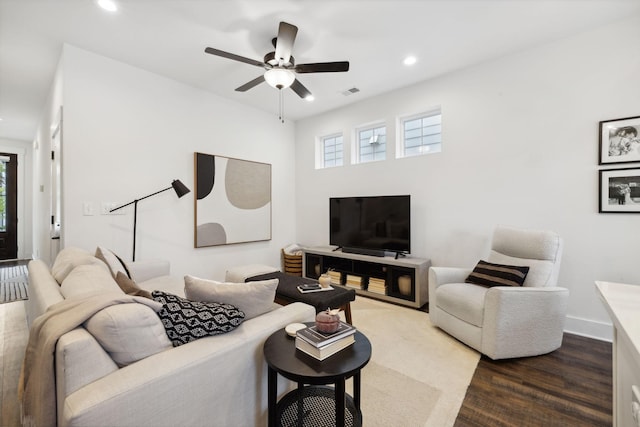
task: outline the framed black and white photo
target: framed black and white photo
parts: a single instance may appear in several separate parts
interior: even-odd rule
[[[600,137],[599,135],[600,149],[599,164],[610,164],[634,162],[640,162],[640,116],[604,121],[599,122]]]
[[[599,213],[640,213],[640,168],[626,168],[624,169],[618,169],[600,170]]]

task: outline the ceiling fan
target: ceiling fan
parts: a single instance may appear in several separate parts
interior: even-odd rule
[[[349,70],[349,61],[300,64],[295,64],[294,58],[291,54],[298,28],[290,23],[280,22],[277,36],[271,40],[275,50],[266,54],[262,62],[209,47],[205,48],[206,53],[230,59],[266,69],[264,74],[235,89],[240,92],[244,92],[265,81],[271,86],[280,90],[289,87],[303,99],[311,98],[311,92],[296,78],[295,73],[345,72]]]

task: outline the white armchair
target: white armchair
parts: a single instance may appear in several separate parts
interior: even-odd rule
[[[556,350],[561,346],[569,292],[567,288],[556,287],[562,251],[562,240],[555,232],[517,229],[499,225],[494,232],[488,262],[498,264],[529,267],[529,271],[522,286],[500,286],[488,287],[464,282],[473,269],[442,267],[431,267],[429,271],[429,315],[432,323],[459,340],[493,359],[500,359],[540,355]]]

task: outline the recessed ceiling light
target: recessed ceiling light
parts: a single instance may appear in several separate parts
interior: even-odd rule
[[[417,62],[417,58],[414,56],[408,56],[403,60],[404,65],[408,66],[413,65]]]
[[[98,4],[101,8],[110,12],[114,12],[117,11],[117,7],[116,3],[112,0],[98,0],[97,2]]]
[[[309,95],[305,97],[305,100],[310,102],[315,100],[314,96],[313,95]]]

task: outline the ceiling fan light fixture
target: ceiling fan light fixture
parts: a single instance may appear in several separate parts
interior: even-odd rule
[[[282,89],[290,87],[295,80],[295,76],[293,72],[289,70],[280,68],[274,68],[266,71],[264,75],[265,81],[271,86],[278,89]]]

